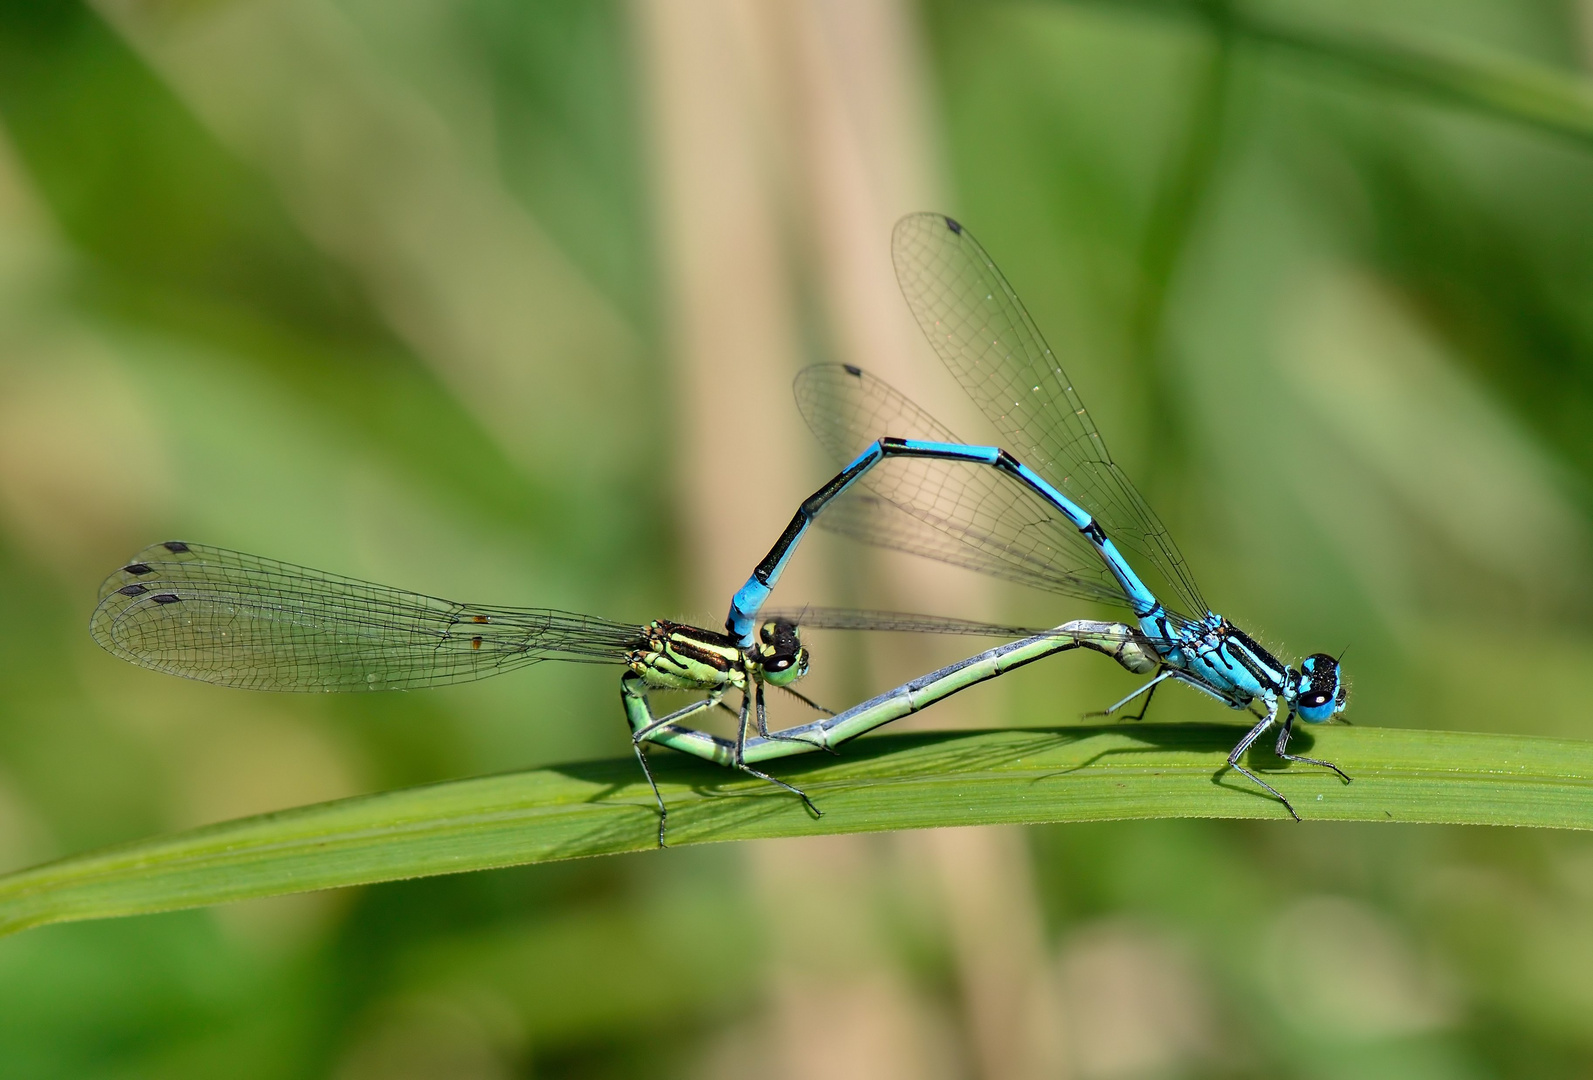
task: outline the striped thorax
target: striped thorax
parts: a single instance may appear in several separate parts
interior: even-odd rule
[[[648,624],[641,646],[627,656],[627,665],[643,677],[649,687],[660,689],[712,691],[744,688],[749,684],[745,654],[724,636],[692,626],[659,620]]]
[[[710,692],[737,689],[745,691],[757,681],[785,687],[803,676],[808,670],[809,654],[793,624],[782,620],[765,622],[760,628],[757,642],[751,649],[741,650],[730,637],[694,626],[659,620],[647,626],[642,644],[627,656],[627,666],[642,677],[650,688]]]

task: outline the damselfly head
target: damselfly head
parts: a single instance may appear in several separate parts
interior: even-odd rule
[[[1327,654],[1318,653],[1308,657],[1300,664],[1298,688],[1295,703],[1299,717],[1308,722],[1321,723],[1330,720],[1344,709],[1347,699],[1347,692],[1338,660]]]
[[[797,625],[789,620],[778,619],[765,622],[760,628],[756,654],[765,681],[776,686],[786,686],[806,675],[809,665],[809,651],[801,642]]]

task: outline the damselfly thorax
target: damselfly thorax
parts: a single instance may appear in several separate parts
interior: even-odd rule
[[[723,635],[692,626],[666,621],[654,621],[645,628],[642,644],[627,655],[626,665],[643,678],[649,687],[657,689],[703,691],[745,689],[755,676],[746,654]]]
[[[782,620],[766,620],[753,647],[744,650],[724,634],[681,623],[657,620],[645,626],[642,643],[628,653],[625,664],[653,689],[711,692],[746,691],[759,682],[785,685],[798,679],[807,671],[809,654],[798,638],[795,625]]]
[[[1259,699],[1268,703],[1287,694],[1293,682],[1291,670],[1251,637],[1223,617],[1212,614],[1196,625],[1172,632],[1163,621],[1155,629],[1174,645],[1165,651],[1164,663],[1194,678],[1193,685],[1233,707],[1242,708]]]

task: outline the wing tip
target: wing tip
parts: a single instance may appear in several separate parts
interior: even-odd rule
[[[898,220],[892,230],[894,248],[910,242],[909,236],[930,234],[944,228],[956,234],[961,234],[963,230],[962,224],[951,216],[937,211],[917,211],[905,215]]]

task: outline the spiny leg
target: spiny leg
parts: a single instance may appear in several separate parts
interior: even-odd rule
[[[645,697],[645,683],[640,689],[635,685],[642,682],[641,677],[632,672],[628,672],[621,678],[622,701],[632,733],[634,752],[657,802],[659,814],[658,847],[666,847],[667,809],[642,747],[642,740],[637,734],[638,730],[650,730],[658,725],[644,722],[638,727],[637,716],[650,716],[650,708]]]
[[[1276,755],[1280,758],[1290,761],[1323,767],[1337,773],[1346,784],[1352,780],[1336,765],[1328,761],[1287,753],[1286,748],[1292,734],[1292,723],[1295,715],[1292,709],[1279,734],[1276,746]]]
[[[779,687],[784,692],[796,698],[816,711],[830,717],[834,717],[837,713],[821,705],[790,687]]]
[[[1142,707],[1136,714],[1119,718],[1119,722],[1139,722],[1143,720],[1145,715],[1159,685],[1152,685],[1150,689],[1146,694],[1142,703]]]
[[[769,731],[767,724],[767,714],[764,683],[760,681],[756,687],[756,707],[757,729],[760,736],[766,739],[801,743],[810,746],[819,746],[834,755],[834,749],[806,738]],[[836,714],[814,704],[815,708],[832,716]],[[789,692],[807,702],[806,698],[787,688]]]
[[[795,786],[748,766],[744,760],[744,749],[748,731],[751,708],[751,698],[744,692],[733,763],[736,768],[782,788],[798,796],[810,813],[817,817],[824,816],[805,792]],[[757,689],[759,720],[760,729],[765,726],[762,705],[762,684],[758,683]]]
[[[1239,759],[1257,738],[1275,721],[1276,703],[1273,703],[1268,715],[1252,728],[1236,746],[1227,758],[1227,765],[1248,778],[1278,799],[1297,822],[1302,820],[1289,801],[1283,794],[1239,763]]]
[[[654,719],[646,694],[646,683],[638,673],[628,672],[621,678],[622,700],[632,732],[633,749],[658,804],[660,817],[659,846],[664,847],[667,830],[667,809],[642,747],[654,733],[700,711],[722,705],[723,690],[715,690],[702,699],[660,718]]]
[[[756,724],[759,735],[765,738],[771,737],[767,725],[767,711],[764,685],[761,681],[756,683],[754,693]]]
[[[640,742],[633,742],[633,749],[656,800],[659,812],[658,845],[661,849],[666,846],[667,817],[667,808],[650,768],[647,758]]]
[[[662,718],[652,720],[641,728],[633,730],[633,742],[639,743],[646,740],[654,731],[681,720],[698,712],[719,705],[723,696],[723,690],[713,691],[703,699],[675,711]]]
[[[1122,719],[1136,721],[1142,720],[1158,685],[1175,674],[1174,670],[1170,668],[1163,671],[1149,682],[1115,704],[1104,710],[1086,713],[1085,717],[1110,716],[1141,694],[1147,694],[1146,699],[1138,714]]]

